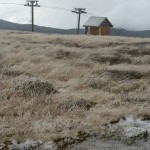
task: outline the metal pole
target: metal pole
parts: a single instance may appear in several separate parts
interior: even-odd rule
[[[81,15],[81,11],[79,11],[79,15],[78,22],[78,34],[80,34],[80,23]]]
[[[34,6],[32,1],[32,8],[31,6],[32,12],[32,32],[34,32]]]
[[[40,7],[40,5],[38,5],[39,0],[27,0],[27,4],[24,5],[30,7],[31,7],[31,11],[32,23],[31,28],[32,26],[32,32],[34,32],[34,7]]]
[[[80,26],[81,14],[86,13],[88,13],[84,11],[87,9],[83,8],[76,8],[71,12],[78,14],[78,25],[77,34],[80,34]]]

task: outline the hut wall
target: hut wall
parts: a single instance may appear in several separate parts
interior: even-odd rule
[[[110,26],[104,26],[102,27],[101,28],[101,35],[110,35]]]
[[[86,27],[85,30],[85,34],[98,35],[110,35],[110,31],[111,27],[109,26],[103,26],[101,27],[88,27],[90,28]]]
[[[94,35],[99,35],[99,28],[97,27],[90,27],[90,31],[89,34]]]

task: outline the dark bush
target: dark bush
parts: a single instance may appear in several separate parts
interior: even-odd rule
[[[53,86],[53,85],[47,82],[43,82],[36,80],[38,81],[32,81],[26,82],[21,85],[17,86],[15,89],[19,95],[20,93],[21,95],[27,97],[25,96],[40,95],[45,94],[47,95],[53,93],[57,93],[57,91]]]
[[[111,65],[125,63],[129,64],[132,63],[131,59],[130,58],[126,58],[120,55],[105,56],[102,56],[102,55],[98,53],[99,54],[96,53],[94,54],[92,54],[89,56],[91,60],[96,62],[103,63],[109,63]]]
[[[68,59],[79,58],[80,56],[81,55],[76,52],[68,51],[60,50],[56,52],[55,59]]]
[[[84,109],[88,110],[94,105],[96,104],[94,102],[90,102],[83,99],[69,99],[65,101],[61,103],[60,103],[58,107],[59,107],[59,109],[66,111],[71,111],[80,109]]]
[[[13,77],[19,76],[24,73],[18,70],[14,70],[8,69],[9,70],[4,70],[3,73],[3,75],[5,75]]]
[[[126,80],[124,79],[130,79],[128,80],[135,79],[141,79],[142,78],[144,74],[142,72],[134,71],[120,70],[106,70],[106,72],[111,78],[119,80],[118,79]]]

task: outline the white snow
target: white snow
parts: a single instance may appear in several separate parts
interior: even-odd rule
[[[137,137],[141,135],[143,138],[145,134],[146,135],[147,133],[150,134],[150,121],[144,121],[140,118],[127,117],[124,121],[123,119],[119,121],[120,122],[112,125],[110,125],[110,129],[116,129],[114,130],[121,129],[122,133],[123,136],[127,138]]]

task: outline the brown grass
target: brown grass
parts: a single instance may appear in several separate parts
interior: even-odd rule
[[[91,60],[96,62],[103,63],[107,63],[111,65],[125,63],[129,64],[132,63],[131,59],[130,58],[126,58],[121,55],[114,55],[110,56],[112,55],[108,56],[106,55],[104,56],[98,53],[94,53],[96,54],[91,54],[90,57]]]
[[[1,104],[0,113],[0,140],[10,140],[14,139],[19,140],[28,139],[49,140],[52,138],[56,140],[67,137],[73,139],[77,138],[78,133],[91,134],[100,132],[104,124],[110,123],[115,121],[122,116],[133,115],[142,117],[149,120],[150,100],[150,78],[149,47],[150,39],[114,37],[85,36],[61,35],[53,35],[35,34],[24,32],[1,31],[0,38],[0,100]]]

